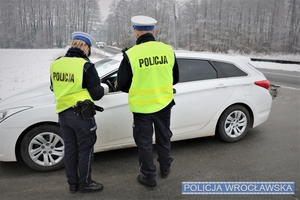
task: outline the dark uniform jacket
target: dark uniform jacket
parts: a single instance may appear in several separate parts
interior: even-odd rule
[[[122,60],[119,67],[117,79],[118,85],[121,91],[128,93],[131,85],[133,73],[129,62],[129,59],[125,53],[123,53],[124,58]],[[155,40],[154,36],[150,33],[145,33],[147,34],[142,35],[137,39],[136,44],[137,45],[150,41],[155,41]],[[175,56],[175,63],[173,69],[173,85],[177,84],[179,81],[179,70],[177,61]],[[174,98],[169,105],[166,107],[169,107],[175,105],[175,103]]]

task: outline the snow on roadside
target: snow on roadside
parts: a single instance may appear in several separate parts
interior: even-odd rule
[[[32,87],[40,83],[49,82],[50,78],[50,64],[56,59],[66,53],[66,49],[0,49],[0,98],[5,94],[12,92],[14,93],[18,91],[23,89]],[[93,55],[95,56],[90,59],[94,62],[97,60],[101,59],[98,53]]]
[[[264,62],[252,61],[251,64],[255,67],[259,69],[259,68],[266,69],[280,70],[287,71],[291,71],[300,72],[300,65],[298,64],[284,64],[268,62]]]
[[[17,91],[29,87],[33,86],[39,83],[49,81],[50,74],[49,67],[51,62],[63,54],[63,49],[8,49],[0,49],[1,61],[0,68],[1,72],[0,77],[0,94],[5,93],[12,91]]]
[[[64,55],[67,49],[0,49],[0,98],[5,94],[5,96],[9,93],[13,92],[14,93],[26,88],[32,87],[40,83],[49,82],[50,72],[49,68],[52,61],[59,57]],[[252,62],[253,66],[258,67],[256,68],[274,69],[293,71],[297,71],[300,72],[300,65],[290,64],[283,64],[263,62]],[[94,63],[97,60],[101,59],[101,53],[102,53],[100,49],[93,49],[91,59]],[[289,56],[290,60],[298,61],[294,59],[299,59],[299,56],[293,56],[296,58]]]

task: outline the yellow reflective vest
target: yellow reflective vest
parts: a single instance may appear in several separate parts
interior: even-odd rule
[[[173,97],[173,68],[175,61],[174,52],[171,46],[165,44],[161,42],[153,41],[143,43],[135,46],[126,51],[128,57],[132,68],[133,76],[131,86],[129,90],[128,97],[130,111],[137,113],[153,113],[159,111],[164,108],[172,101]]]
[[[50,68],[50,72],[52,83],[52,85],[56,101],[56,113],[59,113],[75,105],[78,101],[91,100],[93,103],[93,100],[87,90],[82,88],[83,74],[83,69],[84,65],[87,61],[82,58],[66,57],[62,57],[51,64]]]

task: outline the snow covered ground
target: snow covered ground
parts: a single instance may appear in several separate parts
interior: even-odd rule
[[[60,56],[64,55],[67,49],[0,49],[0,97],[8,95],[8,93],[14,93],[26,88],[32,87],[40,83],[49,82],[50,72],[49,70],[51,62]],[[258,68],[273,69],[281,70],[294,71],[300,72],[300,65],[292,64],[283,64],[263,62],[252,62],[254,66]],[[299,55],[297,56],[279,56],[273,57],[273,59],[281,59],[288,60],[299,61],[300,57]],[[94,49],[91,59],[94,63],[97,60],[101,59],[101,50]],[[250,58],[255,56],[249,55]],[[270,56],[266,58],[272,58]]]

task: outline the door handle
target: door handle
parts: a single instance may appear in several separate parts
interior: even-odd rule
[[[220,85],[216,86],[217,90],[219,88],[224,88],[228,87],[224,84],[218,84]]]

